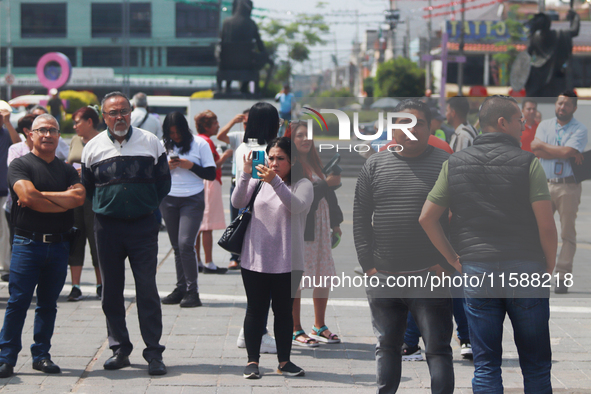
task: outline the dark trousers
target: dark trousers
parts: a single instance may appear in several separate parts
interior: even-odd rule
[[[33,361],[39,361],[46,358],[50,358],[51,339],[53,334],[57,310],[57,300],[65,282],[67,271],[67,260],[70,246],[70,242],[49,243],[37,242],[21,236],[14,236],[13,250],[10,268],[9,292],[10,296],[6,308],[4,322],[0,336],[0,361],[15,366],[18,354],[22,348],[21,335],[27,312],[36,288],[37,298],[33,334],[34,343],[31,347]]]
[[[86,240],[88,240],[92,259],[92,263],[94,267],[98,267],[98,257],[94,232],[94,213],[92,209],[92,202],[86,198],[84,205],[74,209],[74,226],[78,229],[79,233],[74,240],[72,245],[68,262],[69,266],[82,266],[84,261],[85,253]]]
[[[241,272],[247,298],[247,309],[244,324],[244,333],[249,362],[258,362],[260,357],[260,349],[262,336],[265,332],[270,302],[274,315],[274,331],[277,349],[278,362],[289,361],[292,343],[293,318],[292,313],[293,301],[291,289],[293,280],[296,284],[296,289],[303,273],[302,271],[296,271],[292,273],[276,274],[263,273],[247,270],[242,267]]]
[[[103,285],[102,306],[107,322],[109,345],[115,354],[129,355],[133,348],[126,325],[124,299],[123,293],[125,284],[125,259],[129,258],[130,264],[135,282],[139,324],[142,337],[146,345],[143,356],[147,361],[154,359],[161,359],[165,347],[159,344],[162,333],[162,316],[160,300],[156,284],[156,280],[159,224],[153,214],[134,221],[121,220],[101,215],[95,215],[95,232],[98,251],[100,268]]]
[[[187,197],[178,197],[168,196],[164,198],[160,205],[160,210],[165,221],[170,241],[174,251],[177,280],[176,287],[183,292],[194,292],[198,291],[198,272],[195,249],[195,241],[202,221],[205,205],[203,191],[195,195]]]

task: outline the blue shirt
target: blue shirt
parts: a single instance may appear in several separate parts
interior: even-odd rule
[[[570,147],[575,149],[582,153],[587,145],[588,139],[588,130],[584,125],[573,117],[570,122],[563,126],[558,123],[556,117],[542,121],[538,126],[535,137],[548,144],[557,146]],[[546,159],[540,158],[540,162],[548,179],[569,177],[573,175],[572,168],[569,159]],[[555,165],[562,162],[562,174],[556,174],[557,165]]]
[[[280,105],[280,112],[283,113],[291,113],[292,104],[292,100],[294,96],[292,93],[284,94],[286,93],[280,93],[276,95],[275,99],[279,101]]]

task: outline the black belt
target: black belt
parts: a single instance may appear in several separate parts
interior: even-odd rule
[[[571,176],[560,178],[547,179],[547,182],[551,184],[567,184],[576,183],[576,181],[574,175],[571,175]]]
[[[62,242],[71,241],[73,233],[72,231],[65,233],[50,234],[46,234],[35,232],[31,232],[23,229],[15,228],[15,235],[22,236],[30,239],[37,242],[50,243],[57,243]]]

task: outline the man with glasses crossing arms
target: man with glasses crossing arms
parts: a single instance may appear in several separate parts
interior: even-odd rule
[[[14,160],[8,169],[8,180],[12,201],[12,222],[15,227],[9,284],[10,297],[7,304],[3,327],[0,336],[0,379],[11,376],[19,353],[22,348],[21,338],[24,321],[36,287],[37,305],[35,310],[34,343],[31,347],[33,369],[52,374],[61,372],[59,366],[53,363],[49,354],[57,310],[57,300],[65,282],[70,244],[73,234],[74,215],[72,209],[84,204],[85,190],[81,184],[76,169],[56,158],[55,154],[60,133],[57,120],[48,113],[37,117],[33,122],[31,137],[33,147],[30,153]]]
[[[133,348],[126,325],[123,293],[125,284],[125,258],[129,259],[135,282],[140,331],[146,346],[142,355],[149,364],[149,375],[164,375],[167,371],[161,357],[165,347],[159,344],[162,332],[162,317],[160,301],[155,279],[157,266],[158,238],[159,225],[153,213],[170,190],[171,180],[166,154],[162,145],[156,136],[144,130],[130,126],[131,106],[128,98],[122,92],[111,92],[104,97],[101,105],[107,129],[85,145],[82,156],[82,180],[92,201],[95,214],[95,232],[99,261],[103,284],[102,307],[106,316],[109,344],[114,355],[103,364],[106,370],[116,370],[130,365],[129,356]]]

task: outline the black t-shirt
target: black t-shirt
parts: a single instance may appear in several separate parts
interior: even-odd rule
[[[17,206],[18,197],[12,188],[18,180],[30,180],[38,191],[63,192],[71,186],[80,182],[77,172],[71,165],[67,164],[56,158],[50,164],[32,153],[28,154],[12,161],[8,170],[8,181],[13,203],[11,213],[11,221],[14,226],[24,230],[43,233],[63,233],[69,231],[74,223],[73,209],[62,213],[42,213],[26,207]]]

